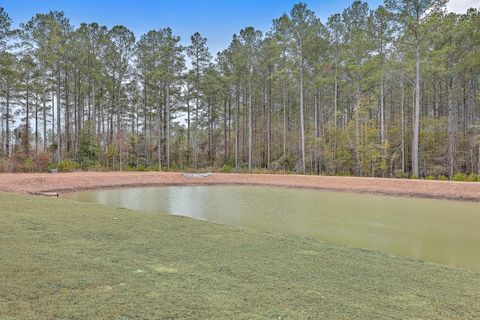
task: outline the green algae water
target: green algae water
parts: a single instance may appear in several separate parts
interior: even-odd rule
[[[142,187],[89,191],[66,194],[63,196],[76,200],[99,203],[136,210],[185,216],[228,225],[253,228],[270,232],[302,236],[353,247],[377,250],[399,256],[406,256],[422,260],[480,272],[480,203],[457,201],[410,198],[290,188],[247,186],[172,186],[170,187]]]

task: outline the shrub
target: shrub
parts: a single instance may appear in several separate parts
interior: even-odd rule
[[[447,168],[441,165],[433,165],[433,166],[425,168],[426,172],[425,171],[426,175],[437,177],[441,175],[445,175],[447,172]]]
[[[397,170],[396,172],[395,170],[395,177],[398,178],[406,179],[409,178],[409,175],[401,170]]]
[[[25,152],[17,151],[11,156],[10,161],[10,172],[24,172],[25,162],[27,160],[28,156]]]
[[[51,154],[48,152],[41,152],[37,154],[18,151],[13,154],[11,158],[0,158],[0,172],[46,172],[50,169],[51,163]]]
[[[231,173],[233,170],[233,166],[232,166],[228,164],[224,164],[224,165],[220,171],[224,173]]]
[[[285,168],[286,170],[290,170],[294,169],[295,165],[295,159],[291,158],[293,157],[286,156],[282,156],[275,162],[278,162],[282,168]]]
[[[458,173],[454,175],[452,179],[454,181],[465,181],[466,179],[466,175],[463,173]]]
[[[446,176],[444,175],[443,175],[439,175],[438,177],[438,181],[439,180],[445,181],[450,179]]]
[[[91,129],[91,125],[87,123],[85,127],[81,130],[79,138],[79,146],[78,159],[81,169],[88,169],[95,166],[98,160],[100,151],[98,147],[95,142],[95,138],[93,134]]]
[[[479,180],[479,175],[471,173],[472,174],[470,174],[466,177],[466,181],[473,182],[478,182]]]
[[[410,176],[410,179],[418,179],[419,177],[417,175],[413,174]]]
[[[157,163],[156,165],[151,165],[149,166],[147,171],[159,171],[159,167]]]
[[[268,169],[260,168],[255,167],[257,168],[253,168],[252,173],[257,174],[269,174],[270,172],[269,173]]]
[[[88,171],[95,171],[99,172],[108,171],[109,168],[105,166],[100,163],[95,163],[94,165],[88,168]]]
[[[271,170],[276,171],[283,170],[283,166],[277,161],[274,161],[268,164],[268,169]]]
[[[9,159],[7,158],[0,158],[0,173],[10,172],[11,170],[11,163]]]
[[[428,175],[426,178],[426,180],[435,180],[435,177],[432,175]]]
[[[231,157],[228,157],[225,163],[227,165],[233,168],[235,167],[235,160],[234,158],[230,156]]]
[[[57,164],[57,168],[59,172],[72,172],[77,166],[73,161],[69,159],[66,159],[61,161]]]
[[[32,172],[34,168],[34,161],[31,155],[24,160],[23,165],[22,171],[25,172]]]
[[[37,172],[46,172],[48,171],[50,166],[51,166],[52,160],[51,154],[48,152],[42,152],[37,154],[33,157],[34,169]]]

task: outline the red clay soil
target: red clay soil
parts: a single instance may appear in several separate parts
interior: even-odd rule
[[[197,176],[188,174],[176,173],[141,172],[78,172],[74,173],[60,173],[52,174],[46,173],[0,174],[0,191],[30,194],[45,194],[49,192],[68,192],[89,189],[135,186],[184,185],[235,184],[263,185],[312,188],[330,190],[406,196],[446,199],[480,201],[480,183],[395,179],[347,177],[314,176],[268,174],[230,174],[216,173],[206,176]]]

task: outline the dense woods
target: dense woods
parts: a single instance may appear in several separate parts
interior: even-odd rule
[[[263,169],[315,174],[402,177],[452,178],[458,174],[480,174],[480,11],[472,8],[465,14],[446,13],[441,0],[386,0],[384,6],[369,8],[367,3],[356,1],[343,11],[322,21],[303,3],[296,4],[289,13],[273,20],[271,29],[266,33],[249,26],[234,34],[228,47],[214,56],[209,52],[207,39],[197,32],[184,42],[168,27],[150,31],[138,38],[125,26],[106,27],[93,22],[73,26],[62,12],[39,13],[15,29],[6,11],[0,7],[0,171],[32,171],[71,165],[86,169],[132,170],[180,170],[209,169],[249,171]]]

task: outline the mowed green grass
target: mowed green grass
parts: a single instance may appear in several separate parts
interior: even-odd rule
[[[0,193],[0,319],[329,319],[470,319],[478,318],[480,314],[480,274],[369,251],[337,246],[299,237],[287,236],[231,227],[180,217],[131,211],[61,199]]]

